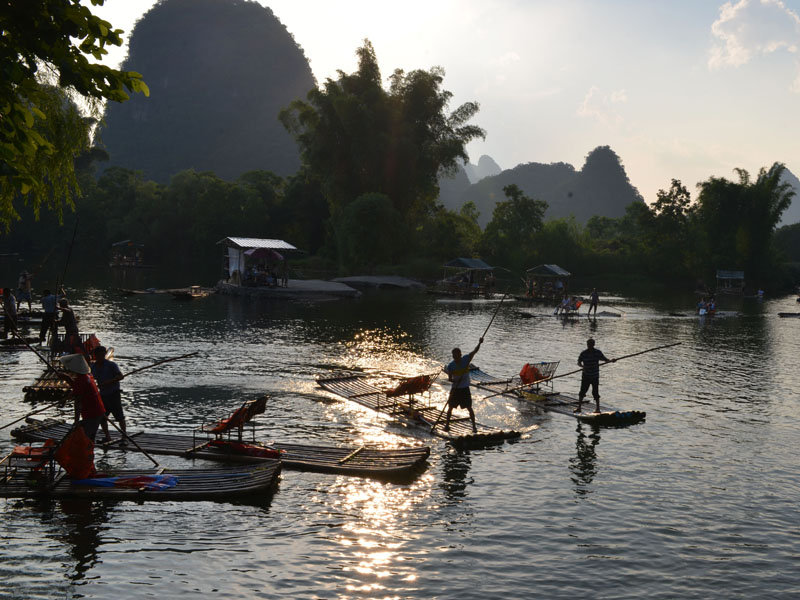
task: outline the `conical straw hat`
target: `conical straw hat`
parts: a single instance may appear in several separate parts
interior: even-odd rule
[[[86,374],[90,373],[90,368],[82,354],[70,354],[59,358],[60,361],[65,369],[72,372],[80,374]]]

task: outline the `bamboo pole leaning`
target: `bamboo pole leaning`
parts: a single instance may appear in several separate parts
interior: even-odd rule
[[[613,359],[599,365],[601,367],[614,362],[658,350],[673,347],[681,344],[681,342],[677,342],[648,349]],[[519,386],[491,394],[482,398],[487,399],[509,393],[520,391],[526,388],[531,387],[532,383],[527,383]],[[569,372],[554,376],[544,381],[550,381],[554,379],[570,376],[583,371],[583,367]]]

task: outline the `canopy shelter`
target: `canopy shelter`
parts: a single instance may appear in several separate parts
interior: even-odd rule
[[[493,270],[496,269],[479,258],[461,258],[454,259],[443,265],[444,274],[442,280],[438,282],[436,291],[450,295],[481,295],[493,292],[495,281]]]
[[[744,271],[724,270],[716,270],[716,292],[723,294],[742,294],[745,286],[745,276]]]
[[[532,299],[550,300],[561,300],[568,291],[568,283],[571,273],[555,264],[543,264],[531,268],[526,271],[525,283],[525,296]]]
[[[223,257],[223,277],[227,283],[235,285],[277,285],[278,281],[287,282],[287,255],[299,252],[297,248],[284,240],[237,237],[227,237],[216,243],[225,247],[225,253]]]
[[[129,239],[116,242],[111,245],[111,266],[129,267],[144,266],[144,244],[138,243]]]

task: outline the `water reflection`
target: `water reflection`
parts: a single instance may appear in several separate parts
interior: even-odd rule
[[[588,425],[578,422],[577,428],[576,451],[576,456],[570,459],[570,469],[575,487],[575,491],[579,498],[592,493],[591,484],[597,472],[596,461],[597,461],[596,448],[600,441],[599,427]]]
[[[442,457],[443,479],[440,485],[445,494],[446,499],[453,503],[457,503],[463,501],[467,496],[467,486],[473,483],[473,478],[469,476],[471,464],[471,460],[469,451],[459,451],[451,449]]]

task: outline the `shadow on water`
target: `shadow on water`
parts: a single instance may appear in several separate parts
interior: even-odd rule
[[[570,459],[570,467],[577,497],[583,497],[592,492],[591,485],[597,472],[596,461],[597,461],[596,448],[600,441],[600,427],[595,425],[586,425],[579,422],[576,429],[577,436],[576,441],[576,456]]]

